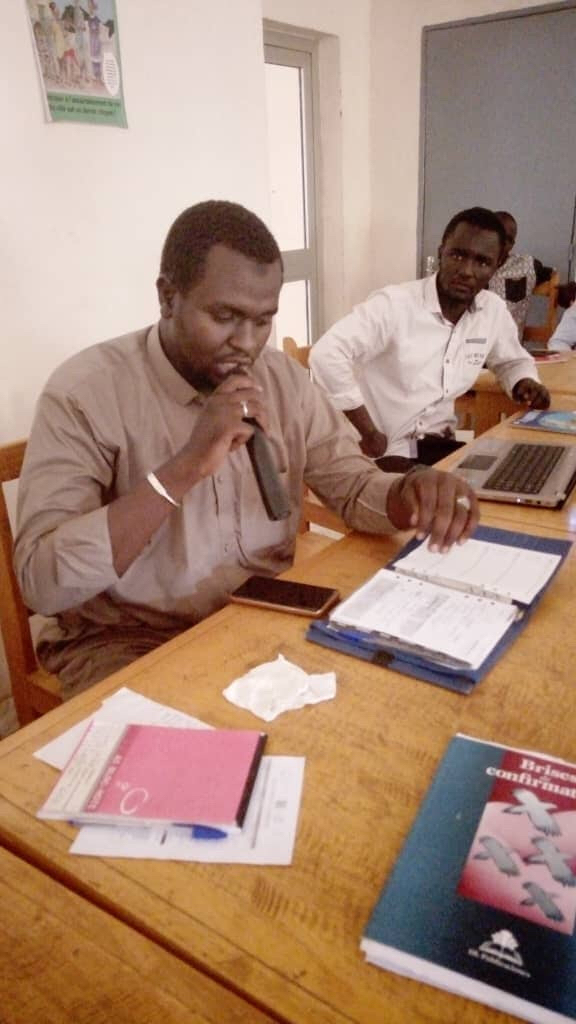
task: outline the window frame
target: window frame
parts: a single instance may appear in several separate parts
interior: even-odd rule
[[[315,39],[264,27],[264,63],[299,68],[300,100],[302,119],[301,146],[302,150],[303,200],[305,248],[282,251],[285,283],[304,281],[306,285],[306,313],[309,335],[307,339],[298,339],[300,344],[310,344],[318,337],[320,317],[318,230],[317,219],[317,168],[318,136],[315,113],[317,107],[318,81],[316,53],[317,44]]]

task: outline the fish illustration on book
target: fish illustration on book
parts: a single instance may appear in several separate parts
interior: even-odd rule
[[[504,813],[513,814],[521,814],[526,813],[535,828],[549,835],[560,835],[561,831],[558,824],[549,812],[557,810],[557,804],[541,801],[535,792],[522,788],[518,788],[513,791],[514,798],[518,801],[517,805],[510,805],[504,809]]]
[[[532,838],[533,845],[537,847],[540,852],[525,858],[525,862],[531,864],[545,864],[554,880],[565,886],[576,886],[576,878],[567,861],[573,859],[573,855],[562,853],[550,839],[540,837]]]
[[[564,915],[555,902],[556,897],[555,894],[546,892],[541,886],[533,882],[525,882],[522,887],[529,893],[529,897],[521,901],[521,905],[530,906],[537,905],[547,918],[556,921],[564,921]]]
[[[509,876],[521,874],[519,869],[505,845],[497,839],[491,836],[483,836],[479,840],[485,848],[485,852],[475,854],[473,859],[484,860],[491,859],[494,863],[500,872]]]

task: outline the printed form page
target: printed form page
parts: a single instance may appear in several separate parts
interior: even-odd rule
[[[361,588],[332,612],[330,619],[337,624],[396,638],[410,645],[446,655],[473,668],[479,667],[504,634],[518,613],[514,605],[448,589],[429,582],[412,578],[383,568]]]

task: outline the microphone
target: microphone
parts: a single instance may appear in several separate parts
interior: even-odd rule
[[[253,427],[254,432],[246,444],[263,503],[269,518],[274,521],[286,519],[291,514],[291,508],[288,496],[276,470],[267,438],[260,426],[255,419],[245,417],[244,421]]]

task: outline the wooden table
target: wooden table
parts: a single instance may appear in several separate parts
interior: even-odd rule
[[[3,1024],[161,1024],[270,1024],[272,1019],[173,955],[36,868],[4,849],[0,849],[0,1019]]]
[[[492,372],[488,370],[482,370],[474,385],[474,429],[477,436],[497,424],[502,415],[509,416],[519,411],[519,405],[508,398],[501,388]],[[537,363],[537,369],[541,381],[552,394],[552,408],[569,409],[576,408],[576,354],[569,354],[566,362],[544,363]]]
[[[20,856],[166,950],[285,1024],[410,1024],[426,1020],[427,1024],[494,1024],[513,1019],[488,1008],[365,964],[358,948],[362,932],[382,886],[393,865],[448,741],[457,731],[574,760],[576,724],[572,661],[568,639],[574,635],[575,558],[570,556],[534,614],[529,626],[472,695],[465,697],[310,644],[303,639],[306,623],[301,617],[233,605],[0,743],[0,839]],[[124,684],[222,727],[252,727],[260,721],[225,701],[221,689],[249,668],[276,657],[279,652],[309,671],[336,670],[339,690],[334,700],[283,715],[267,726],[270,752],[307,756],[305,781],[294,861],[291,867],[225,866],[73,857],[68,851],[75,829],[63,823],[39,821],[34,814],[54,784],[57,773],[31,756],[34,750],[98,707],[102,698]],[[339,587],[344,596],[389,559],[406,538],[389,539],[350,535],[291,572],[295,578]],[[533,532],[559,535],[542,527]]]

